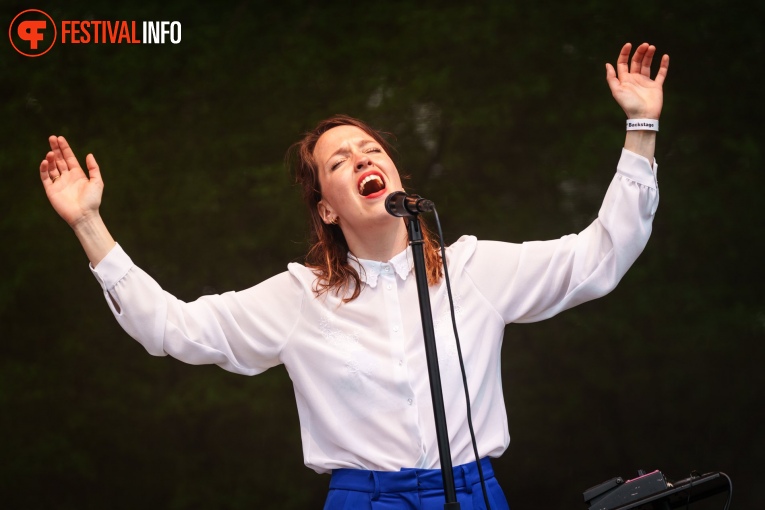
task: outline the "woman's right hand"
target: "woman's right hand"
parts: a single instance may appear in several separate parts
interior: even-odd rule
[[[92,153],[87,155],[86,160],[88,175],[84,172],[64,137],[50,136],[49,141],[51,149],[40,165],[40,176],[48,198],[51,204],[58,214],[73,228],[85,221],[98,217],[102,194],[104,186],[98,165]]]

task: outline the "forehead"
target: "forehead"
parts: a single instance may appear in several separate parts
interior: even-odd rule
[[[318,162],[323,162],[335,152],[340,149],[345,145],[356,145],[365,140],[374,140],[372,136],[363,130],[355,126],[345,125],[332,128],[321,135],[316,144],[314,150],[314,156]]]

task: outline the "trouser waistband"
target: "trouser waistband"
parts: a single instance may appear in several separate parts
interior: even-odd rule
[[[402,492],[429,489],[443,489],[443,482],[441,469],[426,469],[404,468],[400,471],[373,471],[354,469],[341,469],[333,470],[330,482],[330,489],[337,489],[367,492],[376,494],[390,492]],[[453,467],[455,489],[465,488],[468,493],[472,492],[473,485],[480,482],[477,463],[474,462]],[[484,479],[493,478],[494,474],[489,457],[480,460]]]

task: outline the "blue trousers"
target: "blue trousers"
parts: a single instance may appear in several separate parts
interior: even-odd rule
[[[441,469],[420,469],[406,468],[397,472],[360,470],[354,469],[337,469],[332,472],[329,491],[324,510],[397,510],[401,509],[422,510],[443,510],[445,501]],[[477,467],[477,463],[472,463],[453,467],[456,494],[462,510],[486,510]],[[509,510],[509,505],[494,475],[492,467],[488,458],[483,458],[481,463],[490,504],[492,510]]]

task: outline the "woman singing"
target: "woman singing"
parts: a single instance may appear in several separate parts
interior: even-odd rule
[[[191,364],[215,364],[232,372],[253,376],[282,363],[292,379],[298,408],[305,464],[319,473],[332,473],[325,509],[443,508],[444,498],[411,253],[404,221],[389,214],[383,205],[387,195],[404,188],[384,137],[364,123],[344,115],[323,121],[293,146],[294,171],[311,215],[312,245],[303,264],[291,263],[284,272],[245,290],[205,296],[186,304],[166,292],[116,244],[98,213],[104,182],[93,154],[86,156],[87,176],[63,136],[49,138],[51,148],[40,166],[40,177],[53,208],[75,230],[108,303],[119,324],[154,356],[169,355]],[[510,444],[501,383],[500,352],[505,324],[543,320],[577,304],[605,295],[613,289],[646,245],[658,202],[654,148],[669,61],[665,54],[654,80],[649,71],[656,47],[643,43],[630,59],[631,45],[623,46],[615,69],[606,63],[606,82],[629,119],[624,149],[596,220],[583,231],[550,241],[518,244],[479,240],[464,235],[446,250],[479,456],[492,509],[509,508],[494,475],[488,458],[500,456]],[[426,261],[457,496],[463,510],[485,508],[467,422],[467,412],[437,240],[426,231]]]

